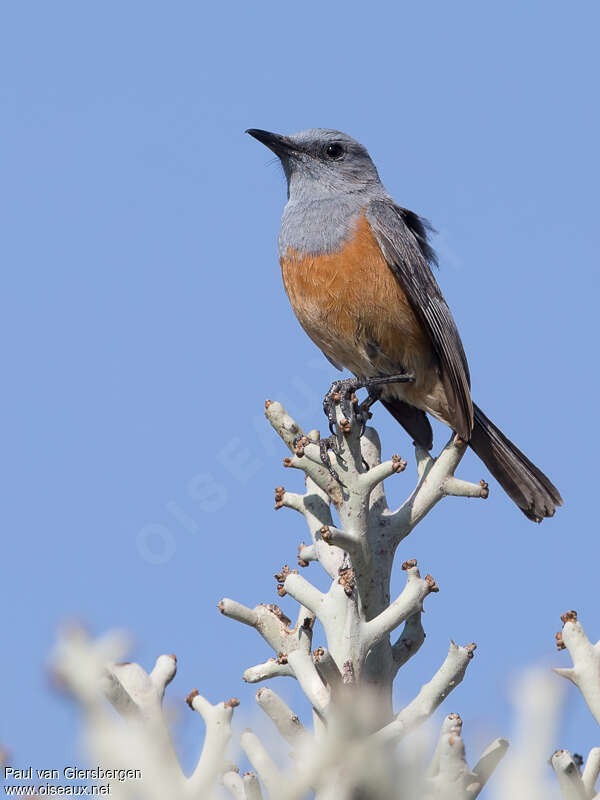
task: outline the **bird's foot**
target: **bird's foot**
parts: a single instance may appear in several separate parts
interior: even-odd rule
[[[329,473],[340,487],[344,486],[338,474],[332,466],[329,456],[329,450],[330,450],[339,457],[339,449],[337,439],[335,435],[332,435],[324,439],[320,439],[319,442],[320,457],[321,461]]]
[[[409,383],[415,380],[414,375],[404,374],[399,375],[367,378],[351,378],[335,381],[325,396],[323,403],[324,412],[327,416],[331,435],[335,434],[335,427],[337,422],[336,405],[340,405],[344,417],[340,422],[339,427],[342,433],[350,433],[353,418],[361,422],[361,436],[367,421],[371,417],[369,409],[379,398],[382,386],[397,383]],[[369,393],[368,398],[359,405],[355,392],[364,387]]]

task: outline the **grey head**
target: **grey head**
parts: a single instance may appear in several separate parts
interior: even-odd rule
[[[380,180],[377,170],[366,148],[350,136],[337,130],[316,128],[289,135],[282,135],[259,129],[248,129],[246,132],[272,150],[280,160],[286,176],[288,189],[288,202],[284,212],[279,240],[280,255],[284,256],[289,246],[301,252],[321,253],[334,251],[350,236],[356,220],[369,201],[376,199],[390,199]]]
[[[366,148],[350,136],[337,130],[316,128],[285,136],[258,129],[248,129],[248,133],[273,151],[281,161],[288,184],[288,197],[295,200],[301,195],[310,200],[342,193],[363,192],[370,187],[381,186],[379,175]]]

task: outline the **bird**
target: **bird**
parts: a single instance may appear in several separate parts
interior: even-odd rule
[[[429,239],[433,229],[427,220],[394,202],[381,181],[375,165],[364,145],[339,130],[315,128],[288,135],[252,128],[245,131],[272,151],[280,160],[287,182],[287,198],[278,239],[278,250],[284,286],[294,312],[303,329],[335,367],[349,370],[357,379],[353,386],[366,387],[407,431],[417,445],[430,451],[434,437],[427,413],[447,425],[471,447],[512,500],[535,523],[552,516],[563,502],[557,487],[508,438],[472,400],[469,367],[456,324],[433,273],[438,260]]]

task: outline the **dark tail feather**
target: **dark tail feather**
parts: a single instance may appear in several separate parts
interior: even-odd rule
[[[431,450],[433,443],[433,434],[431,426],[425,413],[415,407],[410,405],[399,399],[392,397],[388,397],[380,399],[383,405],[405,429],[413,439],[415,443],[419,445],[427,450]]]
[[[478,407],[474,404],[474,427],[469,444],[506,492],[529,519],[539,522],[545,517],[551,517],[555,512],[556,506],[561,506],[563,502],[558,490],[544,474],[492,423]]]

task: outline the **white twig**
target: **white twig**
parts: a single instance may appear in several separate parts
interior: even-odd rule
[[[198,797],[206,796],[212,788],[216,778],[222,772],[226,747],[231,737],[231,721],[234,709],[239,703],[236,697],[227,701],[212,705],[194,689],[186,699],[190,708],[201,715],[206,725],[206,735],[201,755],[197,765],[188,782],[190,792]]]
[[[282,654],[278,659],[272,658],[261,664],[251,667],[245,670],[242,676],[243,680],[248,683],[258,683],[276,677],[295,677],[294,673],[290,665],[288,664],[287,657]]]
[[[454,473],[466,450],[466,444],[454,435],[436,459],[417,446],[416,453],[420,482],[408,500],[396,511],[389,515],[390,524],[399,540],[403,539],[444,496],[457,496],[487,498],[489,491],[485,481],[476,484],[456,479]]]
[[[454,712],[447,715],[442,722],[440,734],[430,765],[426,773],[428,777],[434,777],[439,773],[440,763],[440,754],[442,743],[447,735],[452,732],[460,734],[463,723],[459,714]]]
[[[403,563],[402,568],[407,573],[407,581],[404,589],[397,599],[392,603],[375,618],[363,624],[363,646],[370,648],[397,627],[408,618],[421,612],[424,598],[430,593],[439,591],[433,578],[429,575],[422,579],[417,567],[417,563],[414,559]]]
[[[231,796],[235,800],[246,800],[246,793],[243,781],[238,772],[232,770],[227,772],[223,776],[223,784]]]
[[[586,760],[582,775],[582,779],[587,793],[590,798],[593,798],[595,794],[595,786],[600,770],[600,747],[593,747],[590,751]]]
[[[498,738],[487,747],[472,771],[474,778],[471,784],[467,785],[466,790],[466,796],[467,800],[474,800],[480,793],[496,768],[508,750],[509,742],[503,738]]]
[[[320,617],[323,604],[326,596],[299,574],[290,573],[285,580],[284,587],[287,592],[302,605],[309,609],[315,616]]]
[[[420,611],[408,617],[405,623],[401,634],[392,647],[392,656],[394,661],[394,665],[396,670],[400,669],[421,647],[425,639],[425,634],[421,620],[421,613]]]
[[[252,731],[246,730],[242,735],[240,741],[241,746],[252,765],[265,785],[270,798],[277,798],[283,793],[284,781],[283,777],[279,770],[259,739]]]
[[[310,735],[303,726],[298,717],[276,693],[270,689],[262,688],[257,692],[256,697],[257,703],[261,708],[271,719],[282,737],[293,747],[297,747],[302,744],[305,744]]]
[[[578,766],[575,762],[570,752],[566,750],[558,750],[553,755],[551,759],[551,764],[557,777],[562,796],[566,800],[590,800],[584,784]]]
[[[554,668],[556,673],[572,681],[579,689],[588,707],[596,722],[600,725],[600,642],[593,645],[588,638],[583,628],[577,619],[577,613],[573,610],[562,615],[563,627],[561,632],[557,634],[557,645],[559,649],[567,649],[573,661],[573,668]]]
[[[262,800],[262,794],[259,782],[257,776],[251,772],[246,772],[243,777],[244,786],[247,800]]]
[[[330,697],[330,693],[323,683],[314,664],[311,653],[298,649],[288,654],[289,662],[300,685],[304,693],[317,713],[322,716],[325,712],[329,703]]]
[[[392,741],[402,738],[409,732],[428,718],[448,695],[463,679],[467,668],[472,658],[476,645],[472,643],[465,646],[459,646],[451,642],[448,654],[444,662],[431,680],[423,686],[415,699],[410,703],[396,716],[395,720],[383,728],[375,735],[381,742]]]

